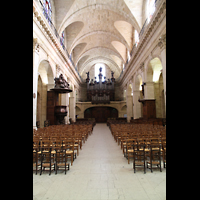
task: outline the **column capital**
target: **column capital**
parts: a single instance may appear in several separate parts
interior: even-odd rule
[[[34,38],[33,41],[33,51],[37,52],[38,53],[39,53],[40,47],[39,42],[38,44],[37,38]]]
[[[163,34],[159,39],[158,46],[159,46],[161,50],[166,49],[166,34]]]

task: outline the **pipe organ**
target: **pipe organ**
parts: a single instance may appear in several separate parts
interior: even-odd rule
[[[86,84],[87,82],[87,101],[91,101],[94,104],[102,103],[107,104],[105,103],[110,103],[110,101],[114,101],[115,94],[114,87],[115,78],[113,77],[114,73],[112,70],[111,75],[112,78],[106,81],[106,77],[104,77],[105,81],[103,83],[102,78],[103,76],[101,72],[102,72],[102,68],[100,66],[99,70],[100,72],[98,76],[99,76],[99,82],[96,81],[96,77],[95,76],[95,81],[91,80],[90,80],[89,76],[89,72],[85,73],[87,74]]]

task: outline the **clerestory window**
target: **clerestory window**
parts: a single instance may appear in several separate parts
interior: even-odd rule
[[[46,17],[48,17],[51,21],[52,12],[50,0],[43,0],[43,3],[45,11],[47,15]]]
[[[148,0],[147,8],[148,10],[148,22],[151,20],[152,16],[155,11],[155,0]]]
[[[95,66],[95,73],[96,81],[99,82],[99,76],[98,76],[100,72],[99,71],[100,66],[102,69],[101,75],[102,74],[103,75],[102,80],[103,81],[104,81],[105,73],[105,65],[102,63],[97,63]]]

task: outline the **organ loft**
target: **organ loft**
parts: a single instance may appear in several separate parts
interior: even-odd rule
[[[93,105],[94,104],[104,103],[104,104],[108,103],[109,105],[110,101],[115,101],[115,96],[114,83],[115,82],[114,73],[115,72],[111,71],[111,76],[112,78],[107,80],[106,82],[106,77],[104,77],[105,82],[104,80],[103,82],[102,79],[103,76],[101,72],[102,72],[102,68],[100,66],[99,71],[99,82],[96,81],[96,76],[94,82],[92,78],[90,81],[89,72],[86,73],[87,75],[86,81],[87,85],[87,101],[91,101]]]

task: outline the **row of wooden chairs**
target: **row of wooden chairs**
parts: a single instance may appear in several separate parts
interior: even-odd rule
[[[145,144],[134,144],[132,149],[133,157],[133,164],[134,174],[136,171],[136,167],[140,167],[142,166],[144,170],[144,173],[146,173],[146,167],[152,170],[150,171],[153,172],[153,168],[156,168],[154,167],[155,165],[157,166],[155,167],[160,169],[160,172],[162,172],[161,163],[161,153],[162,153],[161,149],[161,145],[157,144],[150,144],[148,148]],[[150,150],[149,148],[150,146]],[[166,151],[165,152],[166,154]]]
[[[111,124],[110,126],[111,132],[115,140],[118,144],[119,146],[121,143],[121,148],[123,152],[124,156],[128,161],[128,165],[130,162],[130,158],[133,158],[133,163],[134,173],[136,169],[136,166],[142,166],[144,169],[144,173],[146,173],[146,167],[151,169],[151,172],[153,172],[153,165],[155,165],[160,168],[160,172],[161,170],[161,160],[163,160],[163,165],[165,169],[166,165],[166,127],[148,124],[142,125],[144,124]]]
[[[57,170],[60,169],[62,169],[64,166],[65,173],[66,175],[66,171],[70,169],[70,164],[66,162],[69,154],[69,152],[67,149],[63,149],[55,148],[53,151],[51,147],[44,147],[40,148],[40,152],[36,147],[33,147],[33,167],[37,168],[36,169],[36,175],[38,170],[40,171],[40,175],[43,173],[41,172],[47,169],[45,168],[49,168],[49,175],[51,175],[52,167],[54,166],[53,170],[55,170],[55,174],[57,174]]]
[[[39,128],[38,130],[33,132],[33,167],[36,169],[36,175],[39,169],[41,176],[42,172],[47,169],[45,168],[49,168],[49,176],[51,173],[52,169],[55,170],[55,174],[57,174],[57,170],[64,168],[66,175],[66,170],[70,168],[70,164],[67,162],[68,158],[71,158],[71,167],[73,164],[74,159],[76,159],[79,154],[79,148],[82,149],[82,141],[86,141],[88,136],[92,133],[93,128],[90,124],[86,126],[82,124],[80,125],[61,125],[51,126],[43,128]]]

